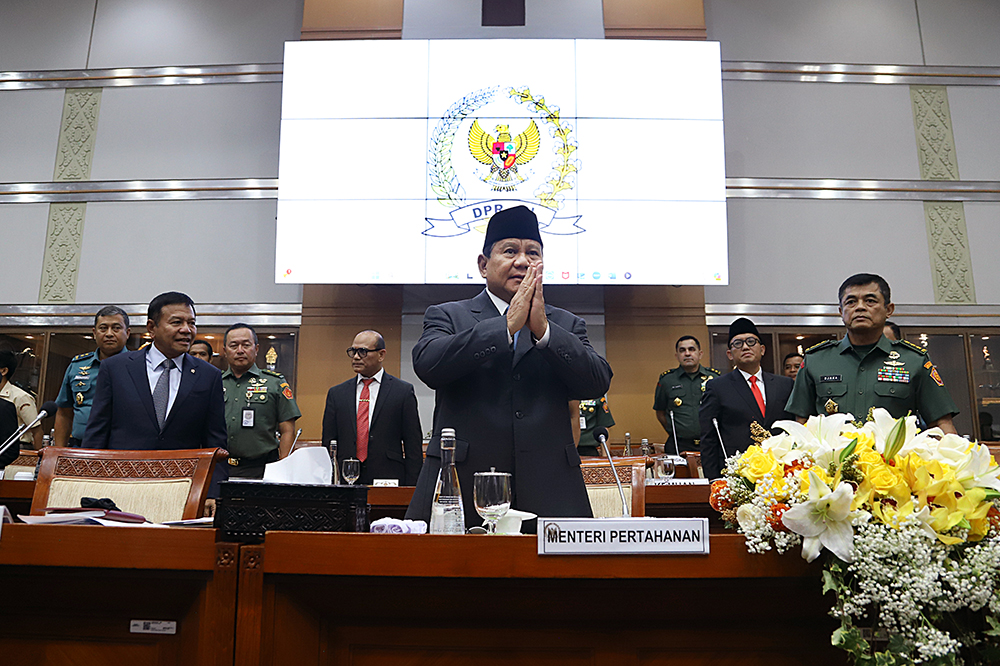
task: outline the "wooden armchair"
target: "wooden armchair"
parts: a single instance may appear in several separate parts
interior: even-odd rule
[[[606,459],[588,458],[581,463],[581,469],[595,517],[622,517],[621,498],[610,467]],[[631,504],[631,516],[640,517],[645,515],[645,498],[646,458],[641,456],[622,458],[615,458],[614,463],[625,492],[626,502]]]
[[[42,459],[31,507],[31,515],[44,515],[46,507],[79,507],[82,497],[111,498],[122,511],[142,515],[152,523],[201,517],[215,462],[228,455],[223,449],[155,450],[132,451],[128,450],[103,450],[49,447],[40,452]]]
[[[18,472],[29,472],[34,473],[38,461],[39,453],[35,451],[22,451],[19,456],[2,470],[2,479],[11,481]]]

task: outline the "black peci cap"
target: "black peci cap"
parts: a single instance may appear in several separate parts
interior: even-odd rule
[[[526,206],[520,205],[507,209],[503,209],[496,213],[490,218],[484,242],[484,254],[491,245],[500,240],[508,238],[530,239],[542,243],[536,215]]]
[[[742,334],[751,333],[760,339],[761,337],[756,327],[752,321],[746,318],[738,318],[729,326],[729,335],[727,344],[731,343],[734,337]]]

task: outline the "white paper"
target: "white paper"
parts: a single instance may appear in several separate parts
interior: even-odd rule
[[[297,450],[286,458],[266,465],[263,482],[276,483],[323,485],[329,485],[332,477],[332,466],[328,451],[323,447],[304,447]]]

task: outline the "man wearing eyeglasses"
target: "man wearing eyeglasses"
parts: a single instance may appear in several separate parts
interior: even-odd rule
[[[361,461],[360,484],[372,484],[375,479],[396,479],[400,485],[415,486],[423,461],[422,434],[414,388],[411,384],[384,372],[383,363],[387,352],[383,336],[371,329],[358,333],[347,353],[356,376],[329,389],[323,419],[323,443],[327,446],[332,439],[338,442],[338,463],[351,457]]]
[[[707,383],[699,411],[701,433],[702,469],[708,479],[718,478],[725,464],[725,457],[746,449],[752,442],[752,435],[771,429],[775,421],[795,418],[784,409],[794,384],[791,379],[762,371],[760,364],[766,350],[756,327],[748,318],[739,318],[730,325],[727,356],[737,368],[731,372]],[[758,428],[752,426],[756,421]]]
[[[569,406],[572,400],[600,399],[609,389],[612,373],[609,364],[590,345],[583,319],[546,303],[543,294],[542,240],[536,215],[526,206],[514,206],[494,214],[488,223],[483,248],[476,262],[487,288],[473,299],[430,306],[425,313],[422,336],[412,350],[415,373],[436,392],[433,432],[424,466],[406,516],[411,519],[429,520],[434,489],[441,461],[440,436],[443,427],[456,429],[455,461],[461,484],[467,528],[480,523],[472,497],[474,472],[495,470],[513,474],[513,508],[549,517],[592,515],[572,428]]]

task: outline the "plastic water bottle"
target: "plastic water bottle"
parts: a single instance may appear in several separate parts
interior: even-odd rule
[[[328,447],[332,467],[331,478],[331,485],[339,485],[339,476],[337,456],[337,440],[330,440]]]
[[[437,481],[431,512],[430,534],[465,534],[464,508],[458,474],[455,464],[455,431],[451,428],[443,428],[440,442],[441,458],[441,467]]]

